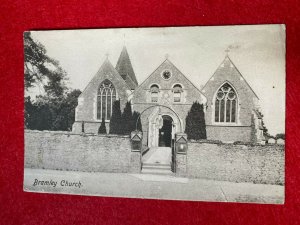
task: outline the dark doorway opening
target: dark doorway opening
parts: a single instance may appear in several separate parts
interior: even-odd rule
[[[159,147],[171,147],[172,139],[172,121],[173,123],[172,117],[164,115],[166,116],[162,116],[163,120],[163,125],[161,129],[159,129]]]

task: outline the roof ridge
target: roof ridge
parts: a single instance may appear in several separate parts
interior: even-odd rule
[[[213,73],[205,84],[202,88],[201,90],[204,90],[208,83],[211,79],[216,73],[221,66],[225,61],[227,58],[230,62],[234,67],[243,79],[244,80],[246,84],[254,94],[257,98],[258,100],[259,98],[252,88],[242,74],[236,66],[231,59],[227,53],[225,57],[222,61],[217,68]]]
[[[123,80],[120,82],[123,82],[128,89],[131,90],[131,89],[122,77],[114,67],[108,58],[106,58],[100,67],[94,75],[93,77],[86,86],[82,92],[79,96],[80,97],[85,91],[93,82],[96,78],[97,76],[103,69],[106,65],[110,67],[113,71],[114,72],[119,75],[120,80]]]
[[[206,99],[206,96],[199,88],[195,86],[193,82],[187,77],[186,77],[184,73],[180,70],[168,59],[164,60],[166,61],[170,61],[168,62],[171,63],[184,77],[198,90]]]
[[[224,60],[226,59],[226,57],[227,57],[234,67],[238,72],[241,76],[250,89],[258,99],[259,99],[259,98],[252,88],[242,74],[233,62],[229,56],[229,54],[228,56],[227,54]]]
[[[159,69],[159,67],[168,59],[166,59],[156,67],[153,71],[154,72],[152,72],[143,80],[141,84],[139,84],[135,90],[130,94],[133,95],[136,91],[137,90],[148,80],[153,73]]]
[[[139,89],[151,76],[153,74],[167,61],[177,70],[178,70],[181,75],[183,75],[184,78],[193,85],[196,89],[197,90],[206,98],[206,95],[197,87],[180,71],[182,70],[179,70],[167,57],[163,62],[158,65],[154,71],[149,74],[147,78],[139,85],[138,86],[131,94],[132,96],[135,92],[135,91]]]

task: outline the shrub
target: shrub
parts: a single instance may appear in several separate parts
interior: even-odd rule
[[[105,119],[103,118],[102,117],[102,121],[100,126],[98,130],[98,134],[107,134],[106,129],[105,123]]]
[[[111,117],[109,127],[110,125],[109,133],[112,134],[122,134],[122,117],[120,107],[120,100],[116,100],[113,104],[112,116]]]
[[[199,102],[194,102],[186,118],[186,126],[185,133],[187,134],[187,138],[190,140],[196,140],[205,139],[207,138],[206,133],[205,117],[204,112],[204,108],[203,104],[197,103]]]

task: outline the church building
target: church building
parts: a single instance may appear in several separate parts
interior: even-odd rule
[[[260,115],[258,111],[258,97],[234,64],[227,54],[223,61],[209,80],[200,91],[167,57],[141,84],[138,84],[126,47],[124,47],[121,53],[116,66],[112,65],[108,58],[106,59],[98,71],[79,97],[75,115],[75,121],[73,125],[73,132],[80,133],[82,129],[83,122],[85,133],[97,133],[102,119],[105,119],[107,130],[109,127],[109,123],[112,112],[113,102],[118,99],[121,104],[121,110],[123,110],[127,101],[131,102],[132,110],[141,113],[141,120],[143,131],[143,144],[148,147],[169,146],[174,138],[175,133],[184,132],[185,128],[185,119],[192,105],[196,101],[204,105],[207,139],[212,140],[219,140],[225,142],[233,142],[237,141],[250,142],[261,142],[263,139],[263,135]]]

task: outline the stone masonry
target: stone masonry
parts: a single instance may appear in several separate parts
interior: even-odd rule
[[[259,183],[283,185],[285,183],[284,178],[284,160],[285,154],[283,145],[278,145],[274,144],[264,145],[229,144],[215,143],[209,143],[204,141],[202,142],[189,142],[186,163],[187,176],[197,178],[236,182],[246,182]]]
[[[177,132],[184,132],[185,128],[185,118],[193,103],[197,101],[201,103],[205,104],[206,99],[199,89],[198,89],[184,76],[182,72],[177,69],[167,58],[142,84],[138,86],[136,90],[130,96],[133,107],[134,110],[140,112],[145,111],[142,116],[142,124],[144,136],[144,145],[147,145],[147,140],[149,128],[149,122],[152,116],[154,121],[158,113],[171,116],[176,125],[175,130]],[[182,86],[181,101],[179,102],[174,102],[173,97],[173,85],[179,84]],[[150,87],[155,84],[159,85],[158,102],[155,103],[151,102],[151,96]],[[170,71],[172,75],[170,79],[166,80],[162,78],[162,73],[167,70]],[[168,108],[157,106],[158,107],[148,108],[156,105],[162,105],[168,107]],[[149,110],[145,109],[149,108]]]
[[[45,131],[33,131],[25,130],[25,168],[35,168],[55,170],[77,171],[88,172],[98,172],[139,173],[141,168],[140,152],[131,152],[130,138],[127,136],[105,135],[82,135],[69,132]]]
[[[251,131],[253,110],[257,108],[258,98],[257,96],[242,75],[235,66],[231,60],[227,55],[224,60],[210,79],[202,89],[202,93],[203,92],[207,99],[207,109],[205,117],[206,121],[207,129],[207,138],[212,140],[233,141],[251,141]],[[238,99],[237,115],[237,119],[236,123],[224,123],[222,124],[215,122],[214,117],[215,113],[214,108],[216,93],[218,90],[224,83],[229,83],[235,89]]]

